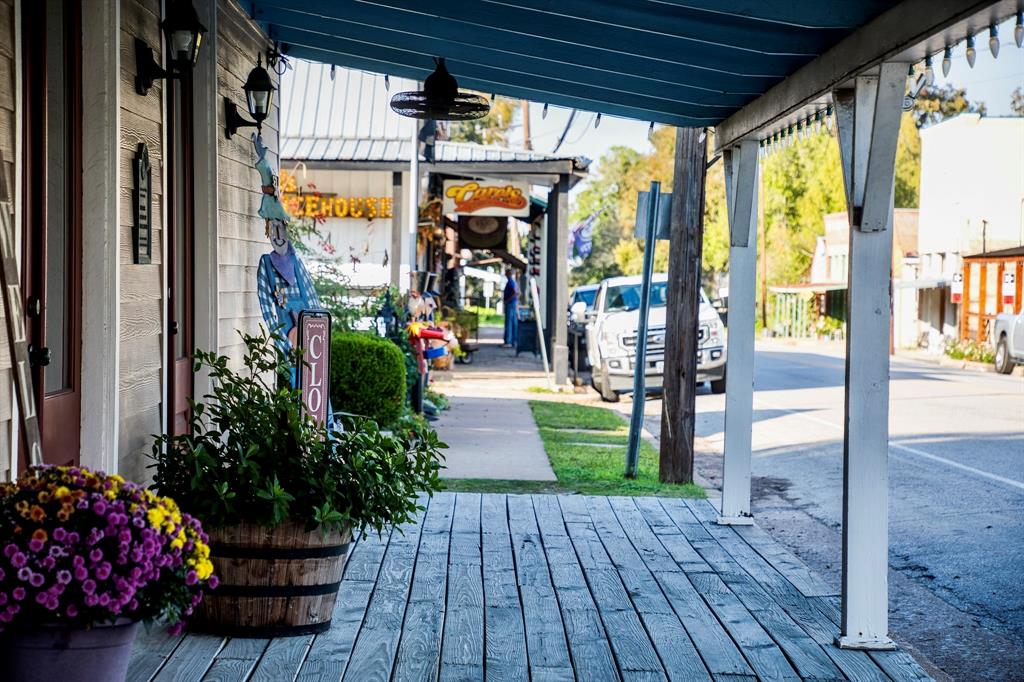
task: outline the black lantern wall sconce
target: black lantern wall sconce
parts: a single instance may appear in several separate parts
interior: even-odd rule
[[[152,48],[141,38],[135,38],[136,66],[136,75],[135,84],[137,93],[145,96],[152,87],[155,80],[179,78],[194,67],[198,58],[202,35],[208,30],[200,21],[191,0],[170,0],[167,5],[167,16],[159,23],[167,45],[167,68],[161,68],[154,57]]]
[[[276,89],[273,85],[269,73],[262,65],[260,56],[258,56],[256,67],[250,72],[243,87],[246,97],[249,113],[253,120],[247,120],[240,115],[234,102],[229,98],[225,96],[225,135],[229,140],[241,127],[255,127],[261,132],[262,122],[268,117],[272,104],[273,94]]]

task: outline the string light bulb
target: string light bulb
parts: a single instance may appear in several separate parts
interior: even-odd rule
[[[548,112],[549,107],[548,103],[544,103],[541,116],[542,119],[546,119]]]
[[[992,24],[989,30],[989,45],[990,51],[994,59],[998,57],[1000,45],[998,34],[998,29],[996,25]]]
[[[935,76],[933,67],[932,63],[932,59],[931,55],[927,55],[925,59],[925,82],[926,86],[930,87],[934,84],[934,80]]]
[[[601,122],[602,116],[603,115],[599,112],[596,116],[594,123],[594,128],[595,130],[599,128]]]
[[[1016,22],[1014,30],[1014,38],[1016,46],[1020,49],[1024,43],[1024,12],[1018,12],[1016,16]]]
[[[492,93],[490,99],[490,100],[492,104],[495,103],[496,99],[496,93]]]
[[[333,63],[330,67],[329,73],[329,77],[332,82],[335,80],[336,74],[336,67]]]
[[[388,91],[390,90],[390,81],[389,76],[390,75],[386,74],[384,76],[384,80],[385,90]]]
[[[833,129],[834,125],[833,107],[831,105],[826,109],[825,120],[826,127],[829,133],[831,133]]]
[[[952,60],[952,48],[948,46],[944,50],[942,63],[941,65],[942,71],[944,78],[948,76],[951,68]]]
[[[654,133],[655,129],[655,122],[651,121],[649,126],[648,133],[648,139],[651,139]]]
[[[966,57],[969,67],[973,69],[976,59],[975,40],[973,36],[967,37]]]

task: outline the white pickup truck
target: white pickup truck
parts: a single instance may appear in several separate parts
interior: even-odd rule
[[[586,347],[592,371],[591,383],[605,401],[616,402],[622,394],[632,393],[634,380],[641,283],[641,276],[609,278],[601,282],[586,330]],[[724,393],[726,372],[725,328],[718,314],[702,289],[699,317],[697,364],[697,382],[709,381],[713,393]],[[645,373],[647,389],[657,391],[662,388],[664,359],[667,286],[667,274],[655,274],[652,279],[651,304],[648,322],[648,341]]]
[[[996,316],[993,324],[991,337],[995,350],[995,371],[1004,374],[1008,374],[1012,371],[1015,364],[1024,364],[1024,312],[1018,314],[1002,313]]]

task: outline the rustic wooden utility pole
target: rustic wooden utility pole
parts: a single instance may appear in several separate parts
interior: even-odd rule
[[[660,481],[668,483],[686,483],[693,481],[695,418],[696,366],[702,249],[706,155],[705,131],[701,128],[677,128],[672,202],[667,304],[663,407],[660,444]]]

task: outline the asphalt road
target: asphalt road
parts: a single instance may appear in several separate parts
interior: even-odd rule
[[[916,361],[893,359],[891,367],[890,452],[890,595],[891,629],[896,638],[932,661],[936,676],[957,679],[1024,679],[1024,380],[1018,377],[954,370]],[[841,350],[759,343],[755,362],[753,511],[758,522],[831,581],[839,582],[842,485],[843,360]],[[724,398],[702,390],[697,400],[698,470],[712,485],[720,485]],[[646,410],[650,432],[659,433],[660,401],[650,400]],[[628,399],[619,408],[628,412]]]

